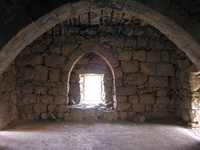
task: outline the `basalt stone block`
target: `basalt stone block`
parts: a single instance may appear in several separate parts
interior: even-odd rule
[[[149,77],[149,87],[167,87],[168,85],[168,77]]]
[[[47,87],[43,86],[36,86],[35,89],[35,94],[46,94],[47,92]]]
[[[156,75],[156,71],[157,67],[156,68],[156,63],[151,63],[143,62],[140,64],[141,72],[145,73],[149,75]]]
[[[126,102],[127,101],[127,97],[126,96],[122,96],[118,95],[116,97],[118,103]]]
[[[51,53],[60,54],[61,52],[61,45],[58,43],[53,43],[49,45],[49,50]]]
[[[132,47],[137,45],[137,43],[136,38],[126,38],[125,42],[127,43],[125,43],[126,47]]]
[[[139,69],[139,65],[138,61],[122,61],[121,64],[122,70],[123,68],[123,73],[130,73],[137,72]]]
[[[147,80],[147,74],[143,73],[131,73],[133,74],[128,74],[126,80],[128,84],[139,85],[140,85],[144,84]]]
[[[53,96],[47,95],[43,96],[40,96],[40,102],[46,104],[51,104],[53,101]]]
[[[139,99],[138,100],[138,96],[136,95],[134,96],[130,96],[128,97],[128,101],[132,104],[137,104]]]
[[[149,39],[147,38],[141,37],[137,37],[137,46],[142,47],[147,47],[147,45],[149,41]]]
[[[132,56],[132,52],[130,51],[122,51],[118,53],[118,60],[131,60]]]
[[[68,108],[67,105],[60,105],[56,107],[56,111],[59,112],[66,112]]]
[[[59,96],[55,96],[55,104],[67,104],[67,97],[63,95],[57,95]]]
[[[52,54],[50,55],[45,57],[44,60],[46,65],[49,66],[54,66],[64,64],[65,58],[64,56],[56,55],[57,54]]]
[[[31,49],[33,53],[42,53],[46,51],[47,50],[47,46],[42,42],[40,41],[36,41],[31,45]]]
[[[154,104],[155,102],[155,97],[151,94],[143,94],[145,95],[140,95],[139,98],[139,102],[145,104]]]
[[[165,49],[165,41],[163,40],[150,40],[149,43],[149,47],[155,50],[160,50]]]
[[[117,109],[116,107],[117,111],[121,111],[128,110],[131,106],[131,104],[127,102],[123,102],[125,103],[118,103],[117,105]]]
[[[47,80],[48,71],[46,66],[38,65],[36,66],[35,67],[35,79],[40,81],[43,80]]]
[[[36,55],[32,55],[30,58],[30,62],[31,66],[40,65],[38,64],[43,64],[43,56],[39,54],[34,54]]]
[[[175,76],[174,68],[172,64],[158,63],[157,66],[157,75],[160,76]]]
[[[156,104],[168,104],[170,101],[171,100],[167,97],[158,97],[156,100]]]
[[[146,60],[146,52],[143,50],[139,50],[141,51],[134,51],[133,54],[133,60],[144,61]]]
[[[103,114],[104,112],[103,118],[107,120],[117,120],[117,118],[118,116],[116,111],[114,110],[110,110],[108,111],[104,111]]]
[[[86,42],[88,43],[83,43],[80,47],[84,52],[88,52],[92,50],[93,48],[93,43],[91,42]]]
[[[34,112],[39,113],[48,111],[47,110],[47,104],[37,103],[33,105],[33,108]]]
[[[134,112],[144,112],[145,110],[145,105],[143,104],[133,104],[132,107]]]
[[[133,122],[140,123],[145,122],[145,116],[141,114],[135,114],[133,117]]]
[[[89,106],[88,106],[84,108],[84,112],[83,113],[86,117],[90,116],[94,116],[96,113],[97,108]]]
[[[21,78],[24,80],[31,79],[35,77],[34,72],[35,71],[31,68],[25,67],[27,68],[23,68],[21,71]]]
[[[59,81],[60,74],[60,70],[58,68],[56,69],[51,69],[49,73],[49,77],[51,82],[55,82]]]
[[[160,52],[154,51],[150,51],[148,52],[147,53],[147,61],[150,62],[160,62],[161,60],[160,56]]]
[[[71,115],[77,117],[82,117],[83,116],[84,108],[80,107],[72,107],[71,110]]]
[[[113,45],[114,46],[123,48],[124,46],[124,38],[111,38],[111,43],[110,41],[111,45]]]
[[[116,94],[119,95],[132,95],[136,94],[136,87],[134,86],[130,86],[132,87],[116,87]]]
[[[53,36],[54,42],[59,43],[65,43],[66,41],[66,36],[55,36],[54,37]]]

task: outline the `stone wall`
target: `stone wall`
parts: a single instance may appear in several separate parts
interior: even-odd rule
[[[104,74],[103,81],[103,86],[104,90],[102,102],[111,103],[113,103],[113,76],[109,66],[108,65],[102,57],[97,54],[92,52],[93,53],[86,53],[76,64],[73,69],[71,73],[70,81],[69,82],[70,86],[69,95],[69,102],[70,104],[74,103],[71,101],[75,101],[78,104],[80,101],[80,92],[79,75],[82,74]]]
[[[4,127],[8,124],[12,122],[16,119],[17,121],[17,109],[15,105],[16,101],[16,96],[15,96],[17,92],[20,92],[16,89],[15,88],[15,68],[13,62],[2,75],[0,77],[0,129]]]
[[[68,99],[67,87],[69,79],[68,76],[71,72],[73,66],[80,57],[89,52],[95,52],[105,60],[111,67],[114,73],[114,81],[116,88],[116,94],[115,107],[122,119],[130,118],[136,113],[143,113],[147,118],[174,117],[177,110],[177,100],[180,99],[179,94],[179,87],[175,87],[179,81],[177,57],[178,57],[177,52],[179,52],[174,44],[156,30],[147,26],[140,29],[135,36],[121,35],[116,36],[105,34],[101,34],[101,36],[88,35],[88,34],[80,36],[80,32],[71,33],[70,36],[64,33],[61,26],[58,25],[37,39],[20,53],[15,62],[17,74],[16,86],[21,89],[17,96],[17,100],[16,104],[19,114],[19,119],[44,119],[54,116],[61,117],[69,112],[67,107]],[[144,30],[144,28],[149,29],[153,30]]]

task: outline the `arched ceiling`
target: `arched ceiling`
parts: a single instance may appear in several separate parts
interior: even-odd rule
[[[87,0],[80,0],[82,1],[65,2],[65,4],[60,6],[61,7],[56,8],[51,11],[40,17],[34,17],[35,21],[26,26],[15,35],[2,49],[0,53],[0,73],[2,74],[10,63],[11,63],[20,52],[22,50],[35,39],[39,36],[53,27],[58,23],[71,25],[72,28],[79,24],[83,25],[83,29],[87,31],[87,26],[92,26],[99,25],[102,27],[108,24],[119,24],[118,33],[121,25],[131,29],[139,24],[141,27],[149,24],[157,29],[162,33],[174,43],[182,50],[186,53],[193,63],[200,69],[200,47],[193,37],[181,27],[169,18],[143,4],[132,0],[120,0],[104,1],[92,0],[91,2]],[[161,3],[157,1],[159,5]],[[143,20],[139,22],[139,20]]]

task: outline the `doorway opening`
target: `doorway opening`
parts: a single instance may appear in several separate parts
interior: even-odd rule
[[[81,103],[86,103],[97,104],[103,102],[104,96],[104,91],[103,82],[104,74],[80,74],[79,77],[80,89]]]

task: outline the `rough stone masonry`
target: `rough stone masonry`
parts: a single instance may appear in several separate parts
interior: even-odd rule
[[[4,118],[12,118],[15,114],[19,120],[58,118],[70,119],[74,117],[81,119],[92,119],[101,118],[110,120],[119,118],[124,119],[131,119],[135,114],[139,113],[143,115],[148,119],[154,118],[175,117],[179,117],[188,122],[197,122],[196,118],[197,112],[192,110],[191,105],[191,90],[189,77],[190,73],[197,70],[185,54],[163,35],[159,31],[135,18],[135,25],[132,27],[125,25],[121,26],[117,25],[109,26],[102,25],[89,27],[64,25],[59,24],[39,37],[22,51],[1,77],[1,91],[2,101],[0,107],[2,112],[0,117],[2,122],[10,122]],[[96,73],[98,70],[107,74],[104,83],[106,93],[105,100],[106,104],[102,104],[97,106],[91,106],[83,105],[69,106],[70,98],[75,95],[77,103],[79,102],[80,93],[78,77],[79,73],[90,72]]]

